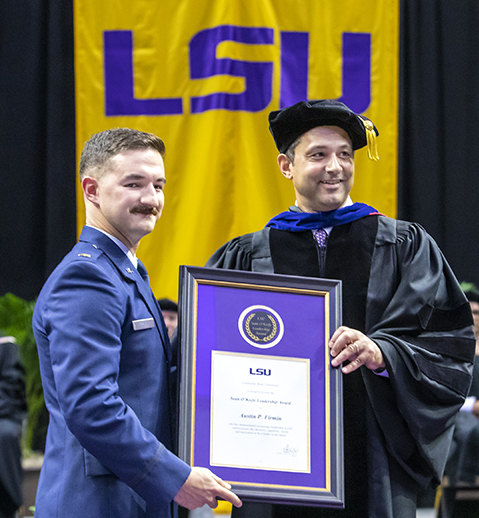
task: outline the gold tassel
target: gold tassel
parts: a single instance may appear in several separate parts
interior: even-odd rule
[[[370,120],[361,118],[364,125],[366,131],[368,152],[368,157],[372,160],[376,161],[380,159],[379,158],[377,148],[377,144],[376,135],[373,124]]]

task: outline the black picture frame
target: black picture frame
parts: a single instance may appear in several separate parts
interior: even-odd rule
[[[342,407],[342,377],[340,369],[331,368],[328,341],[335,329],[342,324],[341,281],[274,274],[180,266],[179,329],[178,340],[181,353],[179,365],[179,456],[192,466],[206,467],[231,484],[233,491],[245,501],[266,502],[339,508],[344,508],[343,416]],[[271,369],[252,369],[247,373],[257,377],[243,377],[244,366],[250,362],[265,361],[288,372],[290,366],[298,369],[301,389],[293,392],[301,403],[292,405],[301,409],[299,422],[306,425],[284,426],[280,423],[264,422],[265,418],[283,420],[282,409],[273,416],[241,411],[245,402],[218,403],[230,389],[222,390],[225,379],[246,380],[248,392],[256,392],[248,409],[278,408],[277,403],[292,404],[277,397],[277,393],[288,393],[289,374],[278,379],[271,392],[265,392],[265,378],[258,378],[257,374],[271,375]],[[293,449],[287,441],[297,427],[292,439],[303,438]],[[268,461],[256,458],[264,443]],[[281,445],[285,443],[282,450],[275,451],[271,444]],[[246,441],[255,446],[247,449],[242,445]],[[260,392],[274,395],[255,397]],[[214,363],[218,357],[227,363]],[[303,396],[307,392],[307,401],[303,403]],[[230,412],[230,405],[239,405]],[[225,436],[216,430],[226,430]]]

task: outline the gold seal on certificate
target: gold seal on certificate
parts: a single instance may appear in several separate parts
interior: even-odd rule
[[[271,308],[263,305],[255,305],[247,308],[241,313],[238,322],[238,328],[244,340],[254,347],[265,349],[273,347],[279,343],[283,336],[284,332],[284,324],[279,314]]]

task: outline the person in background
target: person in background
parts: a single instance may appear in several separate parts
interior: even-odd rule
[[[156,135],[126,128],[98,132],[85,144],[80,161],[80,177],[86,209],[86,223],[78,242],[47,280],[38,298],[33,317],[33,328],[38,350],[46,405],[50,415],[45,454],[37,492],[35,518],[67,517],[72,518],[171,518],[177,513],[174,502],[188,509],[209,505],[215,508],[217,496],[241,506],[239,498],[229,490],[230,486],[207,469],[189,466],[174,454],[175,439],[171,395],[171,351],[167,331],[157,302],[150,287],[146,270],[136,255],[140,240],[153,230],[162,213],[166,180],[164,164],[165,145]]]
[[[467,282],[462,282],[461,287],[465,294],[468,300],[470,305],[473,318],[473,327],[474,333],[476,340],[476,356],[479,356],[479,290],[473,283]]]
[[[168,331],[169,338],[171,339],[175,330],[176,330],[178,323],[178,304],[170,299],[166,298],[158,299],[164,321]]]
[[[434,240],[419,225],[389,218],[364,203],[353,203],[349,195],[355,179],[355,151],[367,146],[369,157],[377,160],[376,138],[379,134],[373,123],[335,99],[300,102],[269,114],[270,129],[279,152],[277,162],[282,175],[292,183],[297,203],[288,210],[274,217],[264,229],[232,239],[212,256],[206,266],[220,268],[337,279],[342,281],[343,325],[334,331],[329,344],[332,368],[341,368],[343,375],[345,506],[343,510],[282,505],[248,504],[233,512],[233,516],[288,518],[415,518],[417,494],[434,480],[438,483],[442,476],[456,416],[466,397],[471,378],[474,353],[471,311],[454,275]]]
[[[22,482],[21,447],[20,442],[22,427],[22,422],[26,416],[27,410],[24,374],[24,370],[21,364],[19,350],[14,338],[0,335],[0,518],[13,518],[22,503]]]
[[[472,383],[469,391],[469,395],[464,404],[461,410],[467,412],[472,412],[477,417],[479,417],[479,363],[478,359],[479,355],[479,290],[473,283],[463,282],[462,281],[461,286],[469,302],[473,318],[473,329],[476,342],[474,369]]]
[[[479,289],[472,283],[462,281],[461,286],[469,302],[473,318],[473,329],[476,340],[475,359],[472,383],[467,397],[457,418],[451,447],[449,452],[442,489],[441,508],[442,516],[449,518],[457,517],[464,518],[476,518],[479,514],[479,501],[456,501],[456,491],[461,488],[477,488],[479,484],[479,355]]]

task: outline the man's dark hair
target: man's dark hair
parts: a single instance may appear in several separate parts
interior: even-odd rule
[[[479,304],[479,290],[475,285],[474,283],[468,282],[461,282],[460,286],[469,302],[478,302]]]
[[[300,144],[302,136],[301,134],[288,148],[285,152],[285,154],[288,158],[290,161],[292,165],[294,165],[295,151],[296,147]]]
[[[159,305],[161,310],[164,311],[171,311],[178,312],[178,304],[170,299],[166,298],[163,298],[158,300]]]
[[[155,149],[164,159],[165,153],[165,146],[162,140],[154,134],[140,131],[128,128],[117,128],[94,134],[85,144],[81,155],[79,172],[81,180],[86,175],[98,178],[103,174],[105,164],[113,157],[123,152],[140,149]]]

